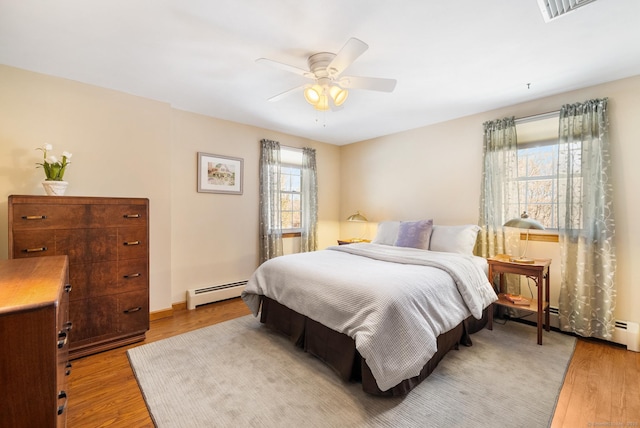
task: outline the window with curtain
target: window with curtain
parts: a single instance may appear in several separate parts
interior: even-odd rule
[[[581,335],[611,339],[615,325],[614,312],[616,296],[615,278],[616,262],[614,238],[613,195],[608,131],[607,98],[562,106],[558,116],[554,118],[556,132],[553,138],[533,138],[520,143],[515,118],[507,118],[484,123],[484,162],[481,193],[479,254],[487,258],[503,252],[509,253],[513,246],[509,237],[502,226],[506,220],[525,210],[546,227],[558,230],[561,257],[560,266],[559,322],[561,330]]]
[[[317,249],[317,194],[315,149],[306,148],[300,149],[281,146],[278,142],[267,140],[262,140],[260,168],[260,233],[261,237],[260,258],[261,262],[283,254],[282,243],[283,236],[300,236],[300,251],[313,251]]]

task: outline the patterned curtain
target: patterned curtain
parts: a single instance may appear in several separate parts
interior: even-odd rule
[[[559,299],[560,329],[581,335],[611,339],[615,324],[614,313],[616,296],[615,281],[616,261],[614,239],[614,219],[612,208],[611,160],[609,151],[607,98],[563,106],[560,113],[559,136],[559,180],[558,199],[559,239],[561,255],[561,285]]]
[[[515,120],[514,116],[484,123],[483,166],[479,225],[481,229],[479,233],[475,253],[483,257],[492,257],[498,254],[519,254],[519,230],[511,228],[504,229],[503,225],[508,220],[519,216],[518,195],[518,185],[516,179],[518,175],[517,152],[517,138]],[[507,292],[519,294],[519,277],[512,275],[506,275]]]
[[[259,210],[260,232],[260,263],[283,254],[281,219],[280,174],[281,167],[280,146],[279,142],[263,139],[261,142],[261,150],[259,174],[260,180],[260,205]]]
[[[303,148],[302,165],[301,177],[302,185],[301,194],[302,192],[302,225],[300,251],[303,252],[315,251],[317,248],[317,211],[318,207],[317,192],[317,182],[316,153],[315,149]]]

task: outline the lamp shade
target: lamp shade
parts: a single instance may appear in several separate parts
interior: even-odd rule
[[[338,106],[342,105],[346,100],[348,96],[348,91],[339,87],[334,85],[330,87],[329,92],[333,100],[335,105]]]
[[[528,215],[526,211],[524,211],[519,218],[514,218],[506,222],[503,226],[523,229],[527,229],[525,247],[524,251],[520,257],[515,257],[510,258],[510,261],[518,263],[534,263],[534,260],[526,257],[529,239],[529,230],[532,229],[543,230],[545,229],[543,225],[535,220],[531,219]]]
[[[347,219],[347,221],[354,222],[366,222],[368,221],[366,217],[359,213],[361,212],[358,211],[354,214],[350,215]]]
[[[514,218],[507,221],[503,226],[524,229],[532,229],[543,230],[545,229],[543,225],[537,221],[533,219],[529,218],[529,217],[526,211],[524,211],[519,218]]]

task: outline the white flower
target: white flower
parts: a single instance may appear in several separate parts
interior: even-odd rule
[[[72,154],[66,151],[62,153],[62,157],[60,160],[57,156],[49,154],[48,151],[54,150],[52,144],[44,144],[43,147],[35,149],[43,152],[43,163],[38,163],[36,164],[43,168],[45,172],[46,180],[51,181],[62,181],[66,168],[70,164],[69,160],[72,156]]]

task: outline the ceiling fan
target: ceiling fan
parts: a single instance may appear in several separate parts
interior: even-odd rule
[[[301,85],[269,98],[269,101],[277,101],[290,94],[302,89],[306,100],[316,109],[322,111],[330,109],[338,111],[347,98],[349,89],[360,89],[387,92],[392,92],[397,84],[395,79],[355,76],[343,76],[342,73],[361,55],[368,49],[368,45],[357,38],[350,38],[338,53],[320,52],[309,56],[307,61],[309,69],[304,69],[265,58],[260,58],[255,61],[300,75],[313,81],[313,83]]]

